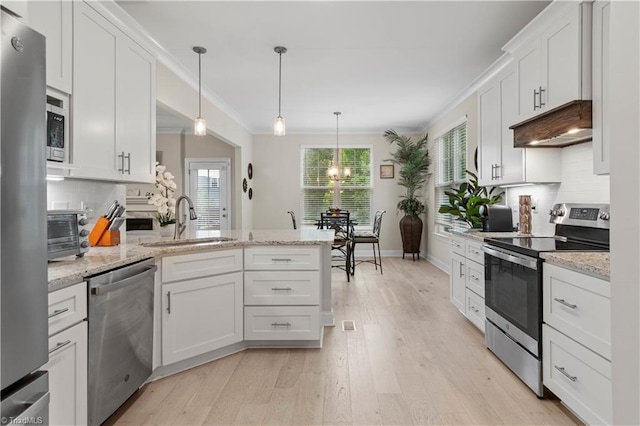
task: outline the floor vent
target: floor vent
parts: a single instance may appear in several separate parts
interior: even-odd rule
[[[342,323],[342,330],[345,331],[356,331],[355,322],[352,320],[343,320]]]

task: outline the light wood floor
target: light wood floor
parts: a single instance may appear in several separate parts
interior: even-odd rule
[[[333,272],[333,305],[337,327],[325,328],[323,349],[260,349],[248,350],[155,382],[144,387],[107,422],[111,425],[298,424],[410,425],[447,424],[501,424],[558,425],[579,423],[555,400],[540,400],[485,348],[482,334],[449,303],[448,276],[427,262],[385,258],[383,277],[369,264],[358,265],[355,279],[347,283],[344,274],[337,270]],[[357,331],[342,331],[341,320],[355,320]]]

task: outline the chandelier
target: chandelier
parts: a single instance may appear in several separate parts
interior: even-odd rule
[[[340,157],[339,142],[339,117],[341,114],[341,112],[335,112],[333,113],[336,117],[336,162],[329,167],[327,174],[331,180],[336,181],[340,181],[341,177],[340,172],[340,166],[339,161]],[[350,168],[344,167],[342,174],[342,178],[346,178],[350,177],[351,173]]]

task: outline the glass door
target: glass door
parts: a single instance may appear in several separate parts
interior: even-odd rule
[[[187,220],[187,225],[192,229],[195,225],[195,230],[228,230],[230,225],[230,204],[229,200],[230,188],[230,159],[185,159],[187,176],[186,194],[192,199],[198,218],[194,221]]]

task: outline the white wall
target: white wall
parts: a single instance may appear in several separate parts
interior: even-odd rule
[[[467,116],[467,169],[475,172],[474,161],[474,153],[477,146],[478,135],[477,124],[478,119],[477,112],[477,95],[473,93],[443,116],[431,124],[428,128],[430,153],[433,162],[435,158],[433,147],[433,140],[444,132],[451,129],[453,125],[462,117]],[[423,238],[423,252],[429,260],[437,266],[448,271],[450,260],[450,241],[448,237],[443,237],[434,233],[435,227],[435,214],[439,207],[434,205],[433,201],[435,192],[433,179],[430,179],[428,186],[429,201],[427,212],[427,224]],[[431,170],[435,167],[432,163]]]
[[[236,151],[235,158],[238,165],[232,173],[235,186],[234,191],[237,192],[240,183],[249,163],[253,160],[252,154],[253,138],[250,132],[205,98],[202,99],[202,116],[207,119],[208,133],[233,146]],[[198,112],[198,92],[163,64],[158,62],[157,69],[157,101],[167,109],[187,117],[196,117]],[[233,222],[238,229],[251,228],[253,223],[253,203],[249,202],[248,197],[240,197],[233,214]]]
[[[254,228],[259,229],[287,229],[291,227],[290,217],[286,212],[291,209],[300,216],[302,209],[301,187],[300,183],[301,169],[301,159],[300,146],[305,145],[320,145],[335,146],[335,135],[290,135],[279,137],[268,135],[256,135],[254,139],[254,178],[248,182],[253,189]],[[381,250],[389,254],[402,254],[402,247],[398,224],[403,214],[396,214],[396,205],[403,192],[396,179],[379,179],[379,164],[390,164],[384,160],[390,158],[390,152],[395,148],[386,141],[382,135],[340,135],[340,146],[372,146],[373,182],[373,195],[372,212],[382,208],[387,212],[383,218],[381,237]],[[397,179],[398,170],[396,166],[395,175]]]
[[[640,424],[640,221],[637,216],[640,211],[640,128],[639,124],[640,108],[640,10],[639,2],[628,2],[612,1],[610,15],[610,66],[612,78],[610,82],[609,129],[611,172],[611,277],[613,418],[614,424]]]

